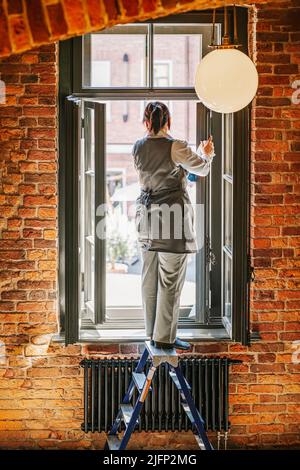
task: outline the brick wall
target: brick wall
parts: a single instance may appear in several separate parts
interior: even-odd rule
[[[57,135],[56,131],[57,69],[56,46],[50,45],[2,60],[0,64],[1,75],[7,85],[8,99],[6,105],[0,105],[1,145],[1,208],[0,271],[1,289],[0,314],[0,448],[95,448],[103,446],[105,435],[85,435],[79,430],[82,419],[82,370],[77,366],[84,355],[137,354],[137,345],[63,346],[49,342],[57,328],[56,283],[57,249]],[[299,1],[271,4],[252,11],[250,18],[250,35],[251,51],[260,73],[259,91],[253,107],[251,169],[252,191],[251,216],[251,246],[256,279],[252,286],[251,303],[252,328],[260,332],[262,339],[248,348],[232,343],[195,344],[194,353],[224,354],[245,361],[233,367],[230,401],[232,427],[230,441],[231,447],[294,446],[299,445],[299,364],[293,363],[294,341],[299,339],[299,208],[299,172],[300,164],[299,123],[300,111],[299,104],[291,104],[292,81],[299,76],[299,27],[294,19],[300,8]],[[196,448],[192,433],[172,434],[136,434],[128,448]],[[297,11],[286,8],[292,4],[297,5]]]
[[[155,17],[197,9],[202,9],[214,7],[222,7],[226,4],[232,5],[232,0],[94,0],[0,0],[0,57],[8,56],[12,53],[19,53],[37,46],[64,39],[72,36],[102,29],[106,27],[137,20],[143,20]],[[235,4],[263,3],[267,0],[235,0]]]

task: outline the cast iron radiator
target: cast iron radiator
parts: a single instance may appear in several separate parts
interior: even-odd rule
[[[94,432],[109,431],[118,412],[121,403],[131,380],[131,375],[139,360],[134,358],[127,359],[84,359],[80,364],[84,369],[84,421],[81,429],[86,432],[90,431]],[[183,373],[191,387],[193,398],[206,424],[206,430],[227,432],[230,426],[228,414],[228,399],[229,369],[230,365],[242,362],[221,357],[212,358],[192,356],[179,358],[179,363]],[[155,374],[151,389],[145,401],[136,431],[187,431],[191,428],[191,424],[180,404],[180,395],[174,383],[168,373],[168,367],[166,363],[160,365]],[[132,404],[135,403],[138,393],[135,388],[133,395]],[[121,429],[125,429],[122,422]]]
[[[84,369],[84,421],[82,425],[83,432],[109,432],[130,382],[131,374],[138,362],[136,358],[122,359],[107,359],[84,359],[80,364]],[[229,369],[230,365],[241,361],[218,357],[213,358],[186,356],[179,359],[180,367],[192,390],[193,398],[206,424],[206,430],[227,432],[230,426],[228,414],[228,401]],[[191,429],[191,424],[180,404],[180,395],[168,372],[167,363],[160,365],[155,374],[151,389],[145,401],[136,431],[186,431]],[[135,388],[133,396],[132,405],[136,402],[138,393]],[[124,429],[123,422],[120,429]],[[147,364],[146,371],[148,370],[149,364]]]

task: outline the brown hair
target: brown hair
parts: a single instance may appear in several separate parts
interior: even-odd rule
[[[163,103],[158,101],[154,101],[147,104],[147,105],[144,111],[143,119],[143,123],[146,121],[150,123],[149,130],[154,132],[154,135],[158,133],[160,129],[164,127],[167,122],[170,129],[170,112],[167,106]]]

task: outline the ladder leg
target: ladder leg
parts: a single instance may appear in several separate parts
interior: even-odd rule
[[[145,348],[139,361],[136,367],[135,372],[139,372],[143,371],[144,368],[146,364],[149,354],[149,352],[146,347]]]
[[[200,437],[201,437],[205,450],[214,450],[207,436],[204,426],[204,424],[199,412],[196,407],[190,392],[187,386],[181,370],[179,366],[172,368],[175,372],[179,382],[184,396],[194,419],[196,428]]]
[[[149,369],[147,374],[145,383],[143,389],[140,394],[139,398],[135,405],[130,421],[124,433],[120,446],[119,450],[124,450],[126,447],[133,431],[135,427],[137,419],[141,411],[144,402],[147,396],[156,368],[152,365]]]
[[[146,347],[134,371],[138,373],[143,371],[146,364],[149,353]],[[133,392],[134,390],[134,386],[135,386],[133,378],[132,378],[127,390],[127,391],[122,402],[123,403],[129,403],[132,397]]]

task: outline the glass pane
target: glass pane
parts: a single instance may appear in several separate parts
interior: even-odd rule
[[[170,25],[165,24],[161,25],[154,25],[154,37],[153,41],[154,55],[154,87],[166,87],[170,86],[177,87],[193,87],[196,68],[203,55],[202,49],[203,45],[203,35],[207,28],[203,25],[190,25],[186,24],[182,25]],[[209,38],[205,36],[205,42]]]
[[[154,86],[157,87],[169,87],[172,85],[171,80],[172,76],[171,71],[171,63],[162,61],[163,62],[155,61],[154,64]]]
[[[232,175],[232,171],[233,149],[233,114],[225,114],[224,117],[224,169],[226,174],[231,175]]]
[[[231,259],[227,254],[225,251],[223,255],[224,257],[224,261],[223,284],[223,316],[228,319],[229,323],[231,323],[231,319],[232,313],[231,309],[232,301],[232,263]]]
[[[145,128],[142,122],[142,117],[146,101],[117,101],[111,102],[111,121],[106,121],[106,191],[108,207],[107,224],[108,232],[106,240],[106,314],[108,319],[119,318],[139,318],[143,322],[141,291],[141,270],[142,266],[141,255],[138,245],[135,224],[135,201],[139,193],[138,176],[134,167],[131,151],[134,142],[145,135]],[[196,102],[168,101],[172,116],[172,127],[169,133],[174,137],[187,140],[195,150],[196,144]],[[188,263],[186,279],[181,298],[181,316],[187,318],[193,318],[195,314],[196,285],[195,270],[195,255],[191,254],[188,258]],[[189,189],[191,200],[195,203],[196,184],[189,182]],[[127,119],[122,118],[126,112]]]
[[[125,26],[117,26],[99,33],[84,36],[83,45],[83,85],[91,87],[137,87],[146,86],[147,77],[146,68],[146,50],[148,25],[127,25]]]
[[[232,250],[232,184],[225,179],[224,180],[224,244],[231,252]]]
[[[87,318],[94,321],[94,291],[95,273],[94,250],[95,205],[95,158],[94,109],[86,108],[84,117],[85,121],[85,136],[84,143],[82,147],[80,167],[80,212],[79,216],[80,234],[80,259],[82,280],[81,287],[81,318]]]
[[[84,301],[85,305],[84,305],[87,310],[88,318],[94,311],[94,283],[95,279],[94,258],[94,246],[93,239],[86,237],[85,240],[85,271],[84,294]]]

